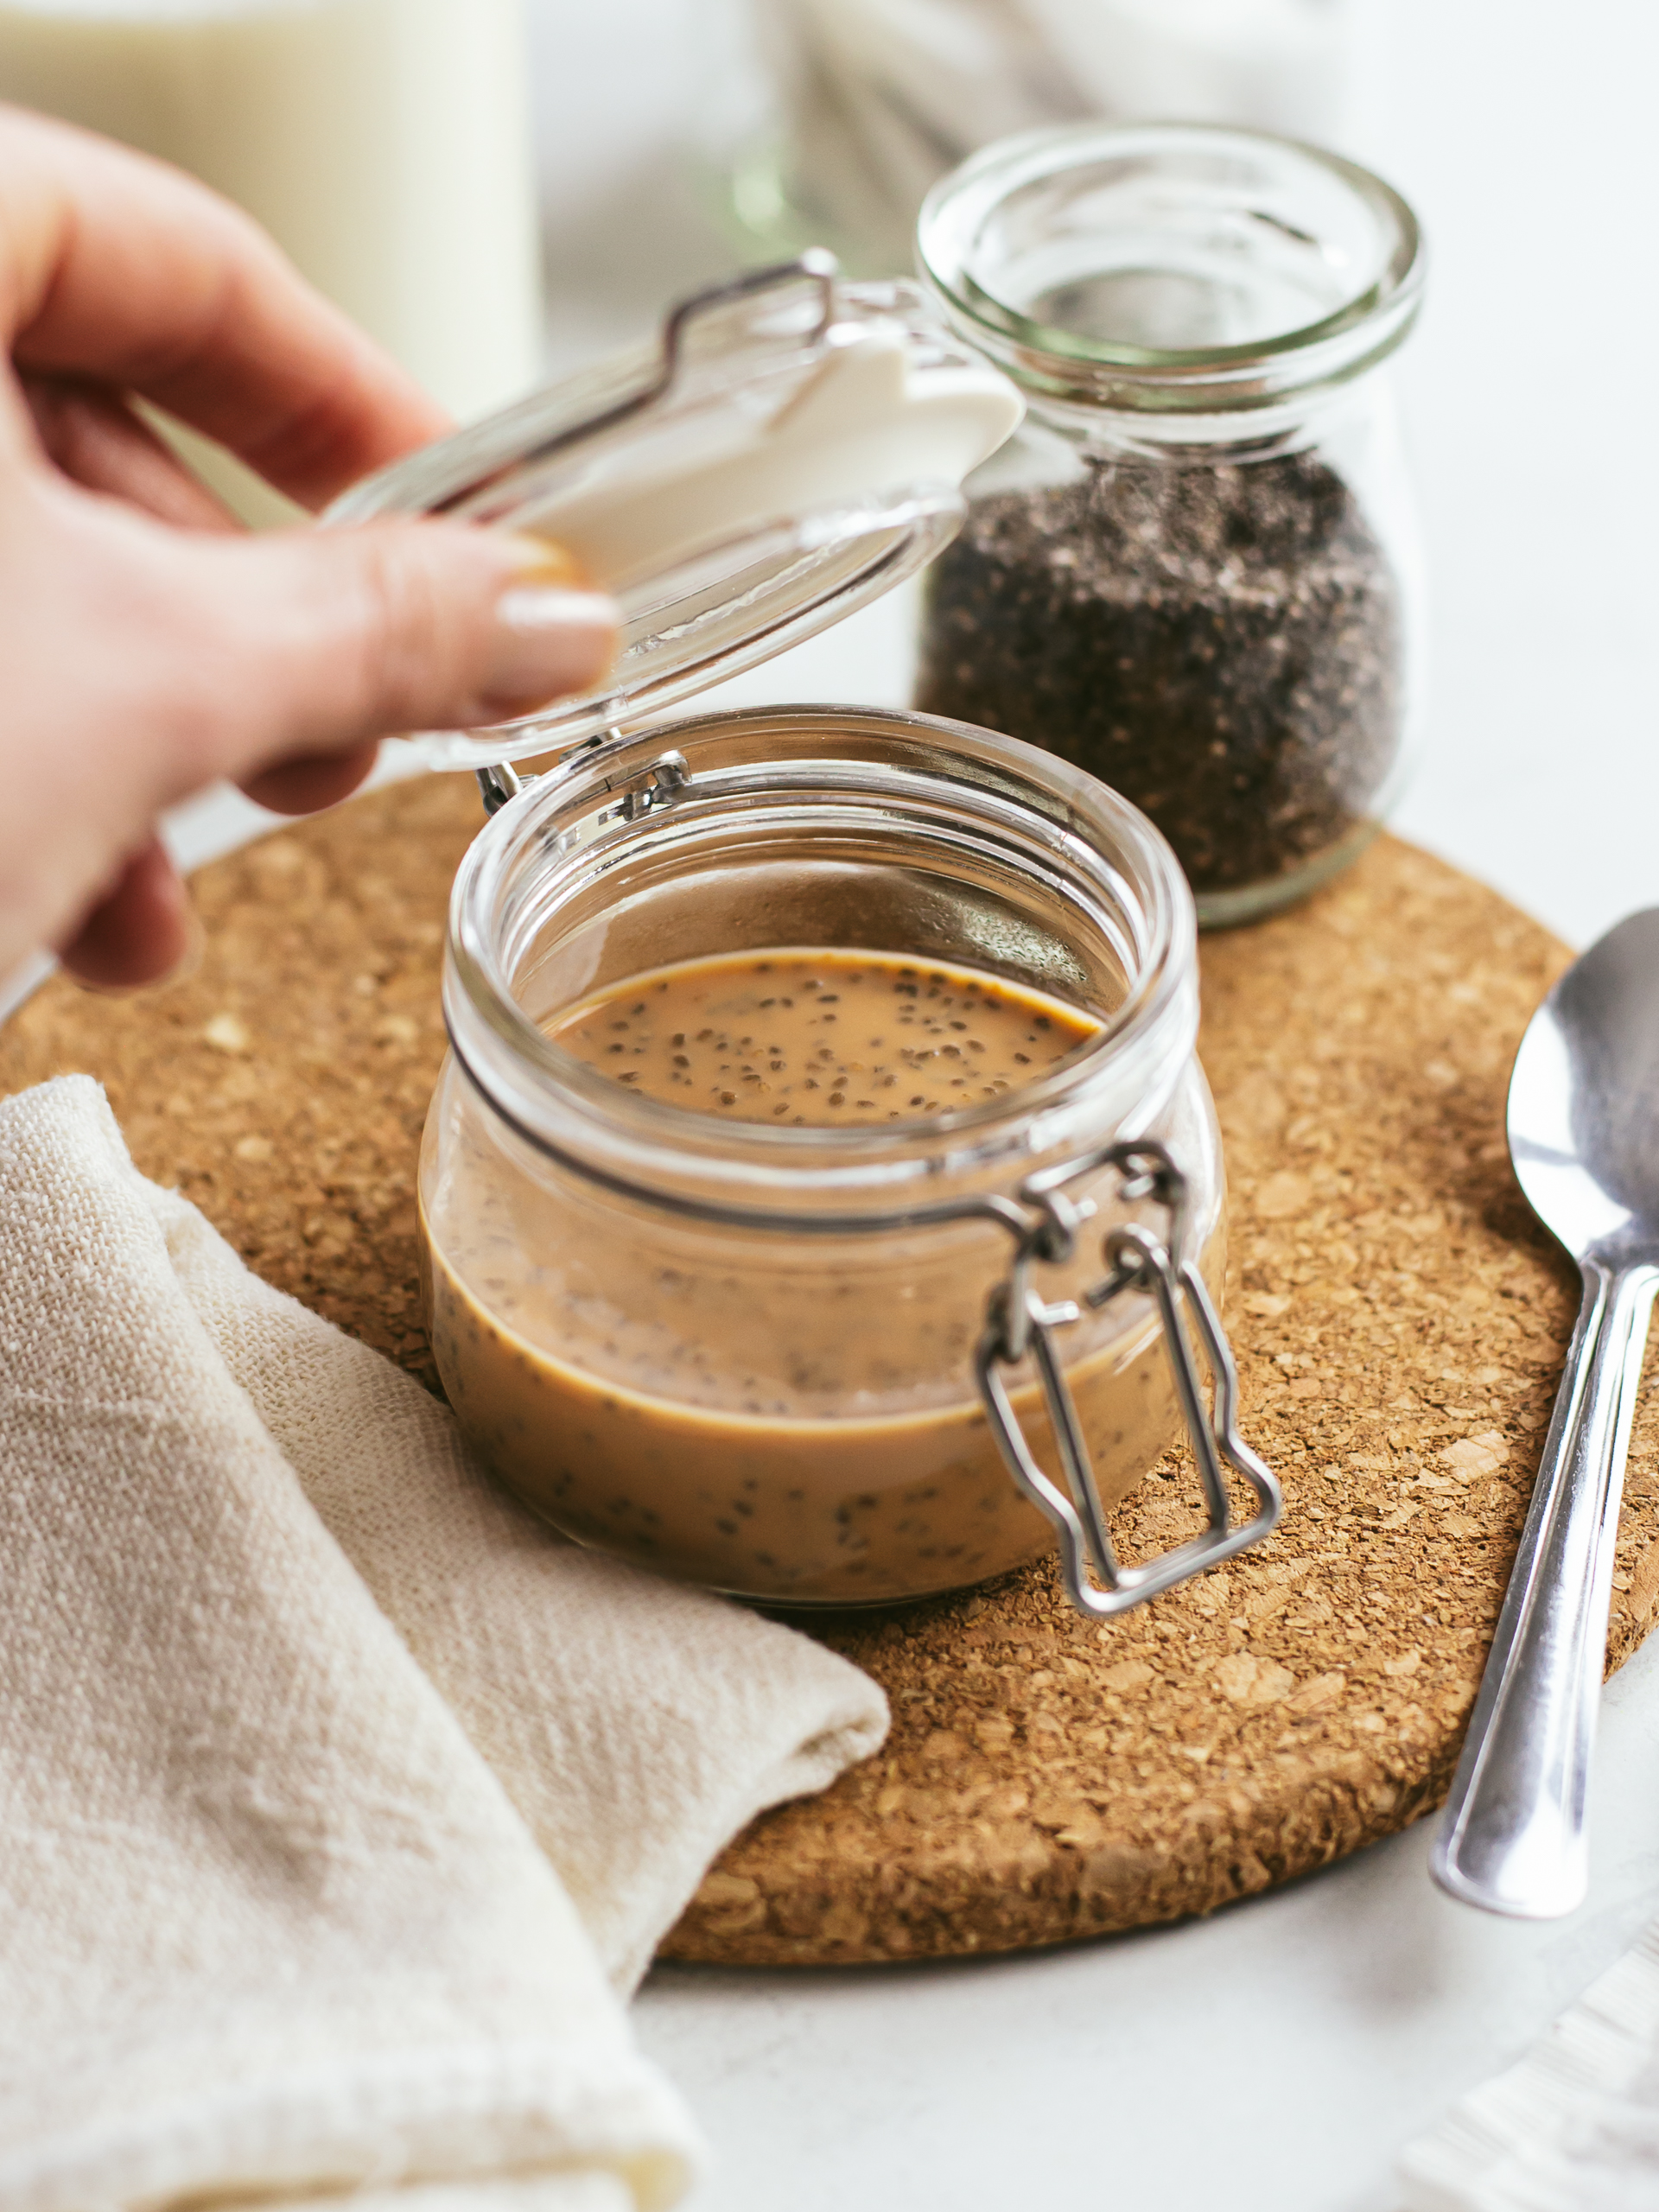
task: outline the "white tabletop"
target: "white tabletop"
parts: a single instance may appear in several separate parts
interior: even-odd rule
[[[1595,1793],[1592,1893],[1572,1920],[1535,1927],[1488,1919],[1442,1900],[1427,1878],[1427,1830],[1410,1832],[1298,1886],[1186,1926],[1044,1955],[935,1968],[753,1974],[663,1968],[648,1980],[636,2012],[640,2037],[685,2089],[713,2139],[715,2164],[695,2212],[926,2212],[1022,2205],[1151,2206],[1161,2212],[1395,2212],[1394,2152],[1463,2090],[1511,2059],[1659,1908],[1659,1649],[1638,1657],[1608,1692]],[[1573,941],[1586,943],[1624,912],[1659,900],[1659,765],[1649,668],[1659,482],[1649,424],[1659,335],[1649,152],[1659,20],[1637,0],[1515,0],[1506,10],[1392,0],[1389,80],[1375,87],[1378,142],[1365,150],[1417,201],[1433,240],[1430,304],[1404,372],[1425,499],[1436,621],[1431,748],[1397,826],[1498,887]],[[645,327],[658,302],[721,267],[724,251],[675,187],[671,143],[695,89],[706,0],[637,0],[615,10],[537,0],[557,353],[581,357]],[[730,698],[899,701],[906,677],[906,609],[885,605],[728,689]],[[181,841],[193,860],[245,834],[256,815],[216,801],[183,822]]]
[[[1173,2212],[1395,2212],[1394,2152],[1465,2088],[1510,2060],[1659,1908],[1659,1650],[1638,1657],[1608,1692],[1595,1795],[1592,1894],[1572,1920],[1535,1927],[1489,1919],[1443,1900],[1427,1881],[1426,1827],[1381,1845],[1311,1881],[1187,1926],[1001,1962],[834,1973],[656,1972],[639,2000],[639,2034],[686,2090],[713,2139],[716,2163],[696,2212],[1124,2205]],[[1374,87],[1377,141],[1364,150],[1415,200],[1431,234],[1430,303],[1403,370],[1424,498],[1436,628],[1431,747],[1397,824],[1582,944],[1628,910],[1659,901],[1659,764],[1649,671],[1659,480],[1649,426],[1659,336],[1649,152],[1659,22],[1636,0],[1578,8],[1522,0],[1503,10],[1393,0],[1389,83]],[[657,300],[718,266],[718,252],[690,210],[663,201],[664,152],[696,76],[691,0],[587,11],[545,0],[543,22],[556,336],[568,356],[643,326]],[[886,606],[743,681],[730,696],[898,701],[905,677],[905,610]]]

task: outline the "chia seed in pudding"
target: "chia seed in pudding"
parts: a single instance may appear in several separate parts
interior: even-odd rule
[[[1052,751],[1099,778],[1143,809],[1169,839],[1197,893],[1239,892],[1307,868],[1364,825],[1398,753],[1402,706],[1401,608],[1394,570],[1351,490],[1325,461],[1297,454],[1219,467],[1093,461],[1071,482],[989,494],[975,501],[963,533],[932,567],[917,693],[918,708],[1000,730]]]

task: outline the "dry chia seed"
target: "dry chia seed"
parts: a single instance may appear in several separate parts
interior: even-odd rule
[[[1281,878],[1338,845],[1366,819],[1398,752],[1401,711],[1401,619],[1394,571],[1351,491],[1326,463],[1306,454],[1214,467],[1096,461],[1079,480],[985,496],[931,571],[917,697],[919,708],[995,728],[1046,748],[1098,777],[1150,814],[1173,845],[1196,893],[1232,891]]]

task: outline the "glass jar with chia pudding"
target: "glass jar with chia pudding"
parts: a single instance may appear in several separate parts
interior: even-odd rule
[[[1400,195],[1363,168],[1306,145],[1244,130],[1173,124],[1037,131],[987,149],[933,188],[918,219],[918,259],[954,331],[1013,378],[1028,401],[1025,428],[969,480],[967,525],[929,572],[916,699],[921,708],[1007,730],[1083,766],[1143,807],[1170,840],[1194,890],[1202,925],[1243,921],[1305,894],[1362,850],[1398,793],[1421,713],[1421,593],[1414,511],[1383,365],[1410,329],[1421,301],[1424,260],[1416,219]]]
[[[1053,1334],[1103,1510],[1160,1459],[1183,1418],[1156,1296],[1142,1284],[1090,1306],[1116,1229],[1170,1237],[1167,1203],[1113,1148],[1179,1162],[1185,1201],[1176,1259],[1219,1283],[1224,1181],[1213,1109],[1195,1055],[1197,987],[1192,904],[1166,844],[1135,810],[1068,765],[1001,736],[903,714],[804,707],[712,716],[642,736],[527,791],[497,816],[464,861],[454,894],[444,997],[454,1049],[429,1121],[419,1179],[436,1362],[459,1420],[503,1478],[568,1534],[675,1575],[772,1602],[842,1604],[899,1599],[981,1580],[1052,1545],[1046,1512],[1010,1481],[977,1371],[990,1309],[1052,1186],[1078,1232],[1033,1264]],[[1061,1470],[1032,1346],[1000,1362],[1007,1402],[1052,1481]]]
[[[349,496],[332,518],[438,512],[548,539],[623,602],[625,650],[605,690],[487,731],[429,733],[413,741],[433,766],[476,767],[492,818],[461,864],[452,900],[443,988],[452,1050],[429,1117],[418,1180],[434,1355],[461,1426],[502,1479],[569,1535],[676,1576],[773,1603],[847,1605],[900,1599],[978,1581],[1058,1544],[1067,1588],[1084,1611],[1116,1612],[1255,1541],[1274,1522],[1277,1487],[1235,1433],[1230,1363],[1212,1303],[1223,1259],[1223,1177],[1216,1122],[1198,1060],[1194,908],[1168,845],[1137,810],[1054,755],[959,722],[849,708],[797,707],[663,723],[652,712],[830,621],[918,568],[961,523],[961,479],[1014,428],[1020,404],[1005,378],[944,334],[912,287],[842,287],[821,257],[693,301],[669,319],[663,352],[551,392],[411,458]],[[1131,1567],[1116,1561],[1105,1516],[1187,1427],[1208,1522],[1190,1541]],[[506,762],[550,752],[556,765],[523,783]]]

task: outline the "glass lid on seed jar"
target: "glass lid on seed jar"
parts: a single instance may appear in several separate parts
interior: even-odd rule
[[[390,515],[439,514],[556,541],[623,609],[623,646],[604,688],[482,730],[424,733],[405,741],[433,767],[479,767],[573,748],[631,726],[814,634],[915,573],[955,536],[964,515],[962,480],[1002,444],[1020,422],[1023,404],[1010,381],[949,334],[918,288],[908,283],[842,283],[833,257],[816,250],[785,265],[751,272],[683,302],[668,315],[659,342],[559,383],[363,480],[327,511],[326,525],[353,524]]]

